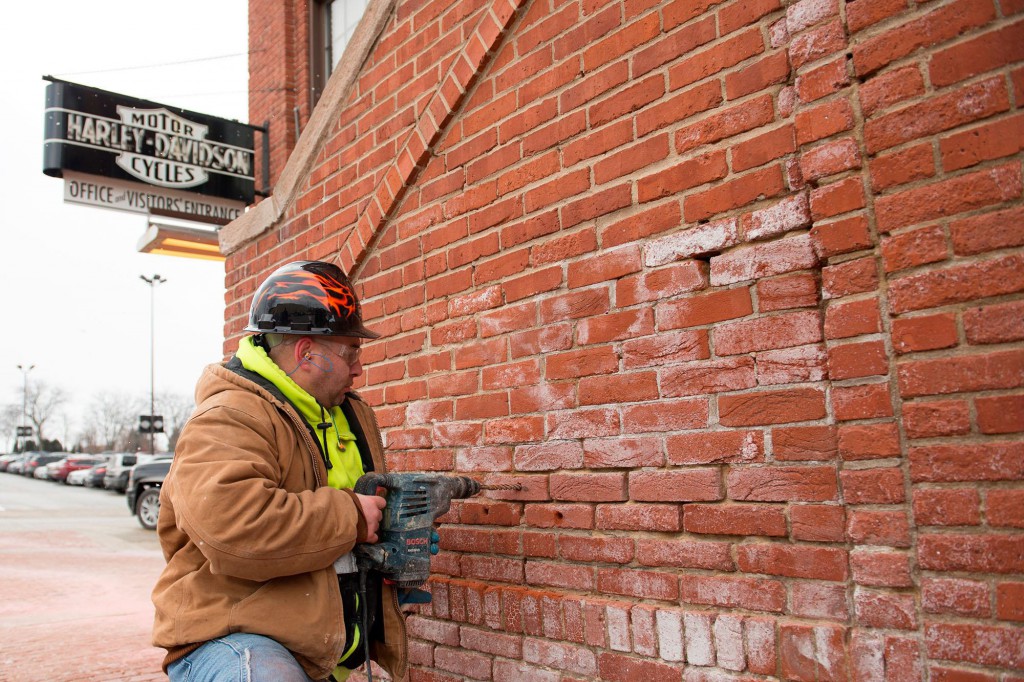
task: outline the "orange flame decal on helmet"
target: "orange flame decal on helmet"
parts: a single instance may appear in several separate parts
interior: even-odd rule
[[[348,318],[357,314],[357,300],[351,288],[343,282],[302,270],[282,273],[275,282],[275,286],[262,292],[264,296],[270,295],[280,302],[294,302],[301,303],[304,299],[313,298],[340,318]]]

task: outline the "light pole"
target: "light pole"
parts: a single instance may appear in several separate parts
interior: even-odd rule
[[[150,286],[151,309],[151,318],[150,322],[151,340],[150,349],[151,353],[150,390],[150,427],[149,431],[150,437],[150,454],[155,454],[154,439],[155,435],[152,426],[152,418],[155,413],[155,395],[154,397],[155,385],[155,291],[156,285],[167,282],[167,278],[162,278],[159,274],[155,274],[151,279],[143,275],[139,277]]]
[[[18,363],[17,367],[23,374],[23,405],[21,423],[23,428],[28,419],[27,410],[27,379],[29,372],[34,369],[35,365],[33,364],[26,367]],[[24,448],[25,443],[24,436],[22,436],[22,452]]]

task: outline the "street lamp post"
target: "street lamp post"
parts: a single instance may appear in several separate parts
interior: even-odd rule
[[[30,365],[26,367],[18,363],[17,367],[23,374],[23,405],[21,421],[21,426],[25,426],[28,419],[27,410],[27,379],[29,372],[35,368],[34,364]],[[25,443],[24,436],[22,436],[22,450],[24,450],[24,445]]]
[[[140,274],[140,278],[149,285],[150,289],[151,307],[150,331],[151,341],[150,354],[151,358],[150,377],[150,419],[155,413],[155,397],[154,393],[155,389],[155,291],[156,285],[167,282],[167,278],[163,278],[158,274],[154,274],[152,279]],[[155,435],[154,431],[151,427],[149,431],[150,439],[150,455],[155,453],[154,439]]]

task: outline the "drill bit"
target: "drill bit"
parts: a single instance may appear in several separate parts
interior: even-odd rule
[[[512,484],[480,484],[480,489],[491,490],[513,490],[517,491],[522,489],[522,483],[514,483]]]

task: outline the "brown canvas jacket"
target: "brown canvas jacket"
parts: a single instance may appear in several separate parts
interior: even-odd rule
[[[174,462],[162,488],[158,533],[167,565],[153,591],[155,610],[154,645],[168,649],[163,668],[208,640],[236,632],[254,633],[271,637],[289,649],[312,679],[327,679],[346,647],[340,592],[333,562],[352,548],[366,528],[353,493],[328,487],[324,462],[303,418],[267,381],[264,387],[221,364],[208,366],[195,390],[197,407],[178,440]],[[397,680],[404,679],[407,667],[406,627],[393,587],[384,586],[384,644],[376,643],[372,657]],[[386,470],[381,439],[371,408],[352,393],[345,410],[356,417],[352,429],[365,435],[376,472]]]

